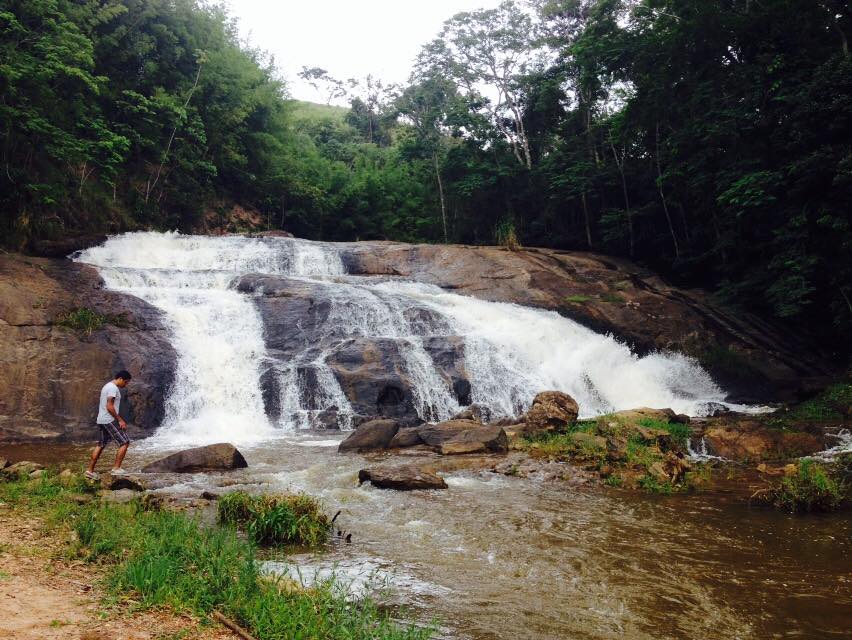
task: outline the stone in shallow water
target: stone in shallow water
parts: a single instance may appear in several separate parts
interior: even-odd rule
[[[360,452],[387,449],[399,429],[398,423],[394,420],[373,420],[360,425],[347,439],[339,444],[338,452]]]
[[[242,468],[246,468],[248,464],[243,456],[231,443],[219,443],[211,445],[186,450],[175,453],[146,465],[142,470],[143,473],[187,473],[205,471],[224,471]]]
[[[411,490],[429,490],[446,489],[447,485],[443,478],[434,473],[413,465],[393,467],[376,467],[359,470],[359,484],[370,481],[374,487],[404,491]]]

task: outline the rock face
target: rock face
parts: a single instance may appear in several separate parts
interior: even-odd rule
[[[431,472],[413,465],[393,467],[375,467],[359,470],[359,484],[370,481],[376,488],[391,489],[404,491],[413,490],[427,490],[446,489],[447,485],[443,478]]]
[[[744,419],[732,416],[714,419],[703,432],[703,436],[710,452],[730,460],[745,461],[778,460],[809,455],[825,449],[827,444],[821,436],[812,433],[774,429],[764,425],[758,420]]]
[[[356,423],[375,418],[391,418],[410,425],[420,423],[405,349],[412,349],[410,343],[393,337],[369,337],[359,334],[359,325],[394,321],[385,317],[387,300],[371,299],[372,307],[364,304],[364,290],[340,285],[273,276],[247,275],[240,278],[237,287],[240,292],[258,295],[257,303],[263,320],[269,357],[282,365],[271,367],[263,377],[262,384],[267,412],[274,420],[281,415],[281,368],[292,369],[300,391],[302,406],[318,413],[313,416],[315,428],[334,428],[335,415],[326,414],[326,420],[322,420],[321,410],[328,408],[329,399],[318,391],[318,382],[325,376],[333,376],[356,417]],[[459,336],[431,336],[422,339],[422,350],[436,365],[444,385],[461,405],[469,404],[471,389],[464,366],[464,344]],[[410,310],[404,321],[428,327],[442,322],[432,312],[424,308]]]
[[[207,471],[225,471],[248,467],[247,462],[240,452],[232,445],[227,443],[220,443],[181,451],[146,465],[142,470],[143,473],[185,473]]]
[[[623,259],[587,253],[542,249],[508,251],[502,248],[443,245],[412,245],[390,242],[344,243],[344,262],[349,273],[367,275],[397,275],[432,284],[467,295],[494,301],[507,302],[554,310],[597,331],[616,335],[641,353],[658,350],[675,350],[697,357],[721,385],[743,400],[793,398],[801,390],[813,389],[834,371],[829,358],[815,347],[815,336],[790,330],[757,317],[719,307],[702,291],[676,289],[648,270]]]
[[[101,280],[93,268],[68,261],[3,254],[0,258],[0,442],[94,441],[97,437],[95,419],[100,388],[120,369],[127,368],[134,376],[122,399],[121,414],[128,421],[131,438],[149,435],[162,421],[165,396],[173,381],[176,357],[158,310],[135,297],[104,291]],[[109,318],[107,323],[88,336],[55,324],[63,314],[83,306]]]
[[[400,428],[395,420],[373,420],[359,426],[347,439],[339,444],[338,452],[360,452],[387,449]]]

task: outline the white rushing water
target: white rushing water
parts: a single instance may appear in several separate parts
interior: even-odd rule
[[[724,403],[724,393],[695,361],[678,354],[664,353],[638,357],[612,337],[598,334],[556,313],[457,295],[427,284],[400,280],[386,281],[348,276],[334,245],[285,238],[199,237],[169,233],[139,232],[110,238],[105,244],[82,252],[76,259],[97,266],[108,288],[135,295],[165,312],[178,356],[176,379],[168,397],[165,420],[158,433],[174,444],[220,441],[260,441],[291,430],[313,426],[321,413],[334,410],[339,427],[351,425],[352,408],[326,359],[340,344],[351,338],[389,339],[396,343],[419,417],[432,422],[449,418],[461,409],[448,379],[432,359],[424,341],[437,336],[461,339],[464,351],[463,367],[471,384],[472,401],[488,408],[493,417],[518,415],[526,409],[537,391],[552,389],[567,392],[577,400],[584,416],[641,406],[669,407],[682,414],[701,415],[711,403]],[[287,362],[267,354],[262,320],[255,299],[234,289],[239,275],[268,274],[301,279],[324,288],[332,305],[319,330],[318,344],[307,344]],[[271,367],[281,387],[281,419],[274,425],[265,413],[260,381],[264,370]]]

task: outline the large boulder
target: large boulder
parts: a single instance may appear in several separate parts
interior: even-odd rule
[[[400,428],[389,443],[388,448],[392,449],[397,448],[405,448],[424,444],[424,443],[419,434],[419,428],[413,427],[415,428]]]
[[[399,429],[399,424],[394,420],[372,420],[361,425],[344,440],[339,444],[338,452],[362,452],[387,449]]]
[[[530,408],[522,419],[525,434],[532,435],[540,433],[555,431],[565,431],[576,422],[579,410],[577,402],[570,395],[557,391],[546,391],[537,394],[534,399]]]
[[[446,489],[447,485],[443,478],[432,472],[413,465],[390,467],[375,467],[359,470],[359,484],[370,481],[377,488],[391,489],[404,491],[411,490],[425,490]]]
[[[142,473],[186,473],[206,471],[225,471],[248,467],[245,457],[231,444],[225,442],[201,447],[189,449],[172,454],[147,465],[142,469]]]
[[[508,438],[503,428],[498,426],[486,425],[470,420],[452,420],[433,425],[425,425],[418,430],[421,440],[427,445],[444,455],[448,455],[472,453],[504,453],[508,451]]]

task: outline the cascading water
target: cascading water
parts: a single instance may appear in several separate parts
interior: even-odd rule
[[[699,416],[708,403],[723,403],[724,394],[694,361],[676,354],[655,354],[640,358],[611,337],[597,334],[558,314],[511,304],[489,302],[445,292],[437,287],[416,282],[347,276],[337,250],[331,245],[284,238],[198,237],[167,233],[142,232],[113,237],[103,245],[82,252],[76,259],[97,266],[108,288],[137,296],[166,312],[179,358],[174,387],[169,394],[165,420],[159,431],[172,443],[264,440],[283,431],[315,426],[319,416],[332,412],[340,428],[349,427],[354,412],[327,360],[344,342],[358,338],[387,339],[396,344],[419,418],[430,421],[448,419],[460,409],[459,399],[424,344],[435,337],[453,337],[463,341],[464,369],[471,386],[471,401],[486,407],[493,417],[518,415],[527,408],[535,393],[549,388],[565,391],[578,400],[583,416],[640,406],[671,407],[676,411]],[[268,354],[261,315],[253,297],[235,290],[239,277],[250,273],[283,276],[322,288],[331,307],[313,339],[283,360]],[[275,425],[266,415],[260,379],[268,369],[277,377],[280,390],[280,417]]]

